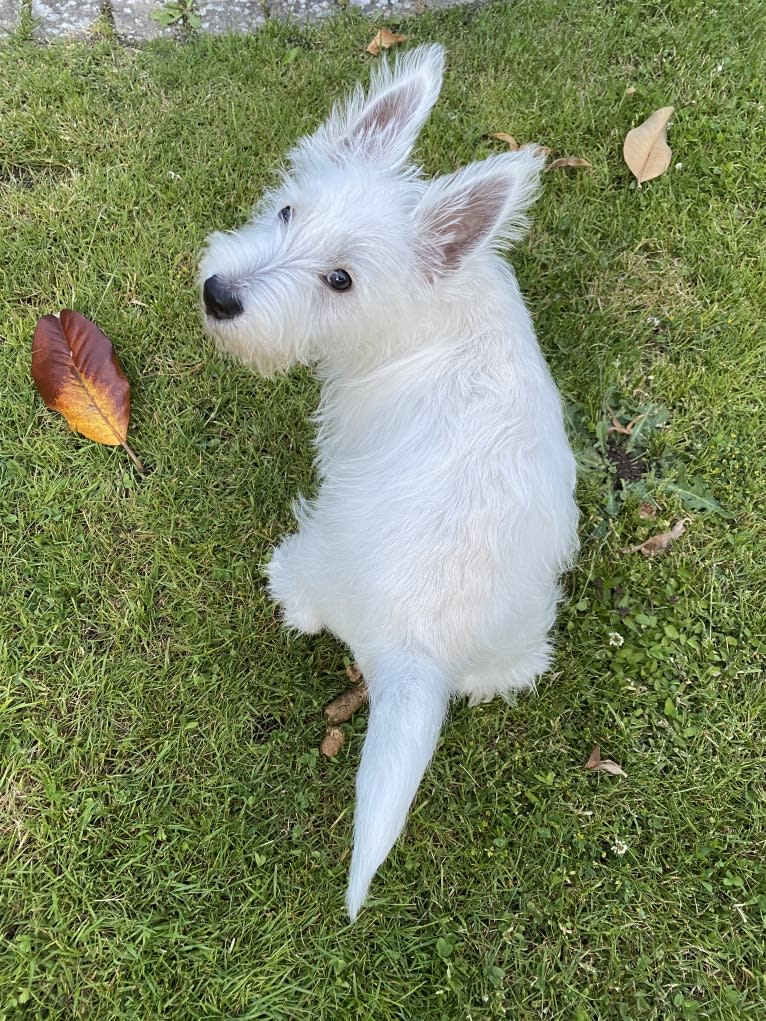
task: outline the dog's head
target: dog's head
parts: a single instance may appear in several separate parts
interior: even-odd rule
[[[401,333],[433,305],[430,292],[447,278],[459,276],[473,256],[487,250],[501,234],[508,236],[523,220],[523,210],[532,201],[543,160],[530,149],[491,158],[427,183],[408,162],[416,138],[440,92],[445,52],[439,45],[420,46],[390,65],[381,65],[366,96],[359,86],[347,100],[334,108],[326,122],[291,151],[280,187],[265,196],[250,223],[236,232],[212,234],[200,265],[204,325],[220,347],[266,374],[296,363],[378,361]]]

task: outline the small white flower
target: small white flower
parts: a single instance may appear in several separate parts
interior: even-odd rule
[[[624,637],[620,634],[616,632],[610,632],[608,638],[609,636],[609,645],[615,647],[621,647],[624,643]]]
[[[679,171],[683,169],[683,162],[679,162],[675,164],[675,170]]]
[[[658,327],[661,321],[658,317],[654,316],[648,316],[646,322],[650,325],[654,327]]]
[[[611,849],[616,855],[621,856],[625,854],[628,849],[628,845],[620,839],[616,838],[614,843]]]
[[[715,72],[719,74],[723,71],[724,66],[724,62],[720,62],[715,65]]]

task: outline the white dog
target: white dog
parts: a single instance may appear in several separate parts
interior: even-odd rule
[[[376,71],[366,97],[360,86],[317,131],[293,148],[279,188],[265,197],[252,221],[239,232],[212,234],[200,267],[205,327],[220,347],[267,375],[297,362],[313,365],[321,381],[316,466],[321,486],[316,500],[297,505],[298,531],[279,544],[268,567],[269,587],[289,626],[309,634],[326,627],[351,648],[370,688],[370,717],[358,775],[354,842],[346,904],[353,920],[366,897],[370,881],[394,844],[436,745],[451,697],[466,696],[474,703],[530,687],[552,658],[549,636],[560,594],[558,580],[576,552],[575,466],[563,425],[559,395],[543,359],[513,273],[495,250],[503,241],[519,237],[545,159],[532,147],[486,159],[429,181],[408,160],[413,144],[439,94],[445,57],[441,46],[422,46]]]

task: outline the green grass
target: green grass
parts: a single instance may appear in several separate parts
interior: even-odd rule
[[[240,223],[287,146],[317,123],[337,96],[367,71],[366,43],[377,26],[354,17],[304,32],[274,24],[255,38],[124,48],[107,37],[44,49],[20,38],[0,45],[0,657],[0,1020],[20,1019],[434,1019],[762,1019],[766,1014],[766,691],[764,687],[766,560],[764,420],[766,173],[763,142],[764,14],[759,0],[738,3],[522,0],[512,4],[422,17],[402,24],[413,42],[440,40],[450,49],[447,83],[417,152],[431,174],[498,150],[486,133],[501,130],[592,161],[592,171],[550,173],[529,240],[512,257],[553,371],[571,410],[581,462],[582,550],[560,618],[556,670],[516,706],[455,707],[405,834],[373,885],[372,900],[353,928],[343,918],[355,771],[366,721],[355,718],[336,762],[319,758],[323,704],[342,688],[344,650],[331,640],[288,637],[263,594],[261,564],[290,522],[290,498],[311,483],[309,415],[317,390],[306,373],[265,382],[219,359],[199,331],[194,280],[196,255],[208,230]],[[133,385],[132,444],[150,471],[142,482],[123,453],[76,438],[32,389],[29,346],[37,317],[65,306],[80,308],[111,336]],[[598,444],[610,411],[666,407],[669,422],[647,437],[644,481],[622,491]],[[675,104],[672,169],[639,191],[620,159],[623,135],[655,108]],[[683,517],[691,520],[670,554],[649,561],[620,551]],[[627,771],[622,779],[583,770],[593,742]],[[699,510],[672,486],[688,479],[731,515]],[[658,506],[656,521],[640,519],[637,505],[649,494]]]

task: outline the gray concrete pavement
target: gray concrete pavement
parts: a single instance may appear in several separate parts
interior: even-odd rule
[[[0,34],[11,31],[15,28],[19,21],[21,9],[21,0],[0,0]]]
[[[111,19],[118,36],[128,41],[143,41],[159,37],[171,37],[178,33],[178,27],[165,27],[151,15],[167,4],[162,0],[29,0],[0,0],[0,35],[14,31],[20,23],[22,9],[26,8],[32,15],[35,35],[42,40],[82,36],[105,18]],[[462,0],[194,0],[194,10],[201,20],[201,31],[214,34],[255,32],[270,18],[290,19],[301,22],[317,20],[349,7],[384,17],[417,13],[426,9],[450,6]]]

